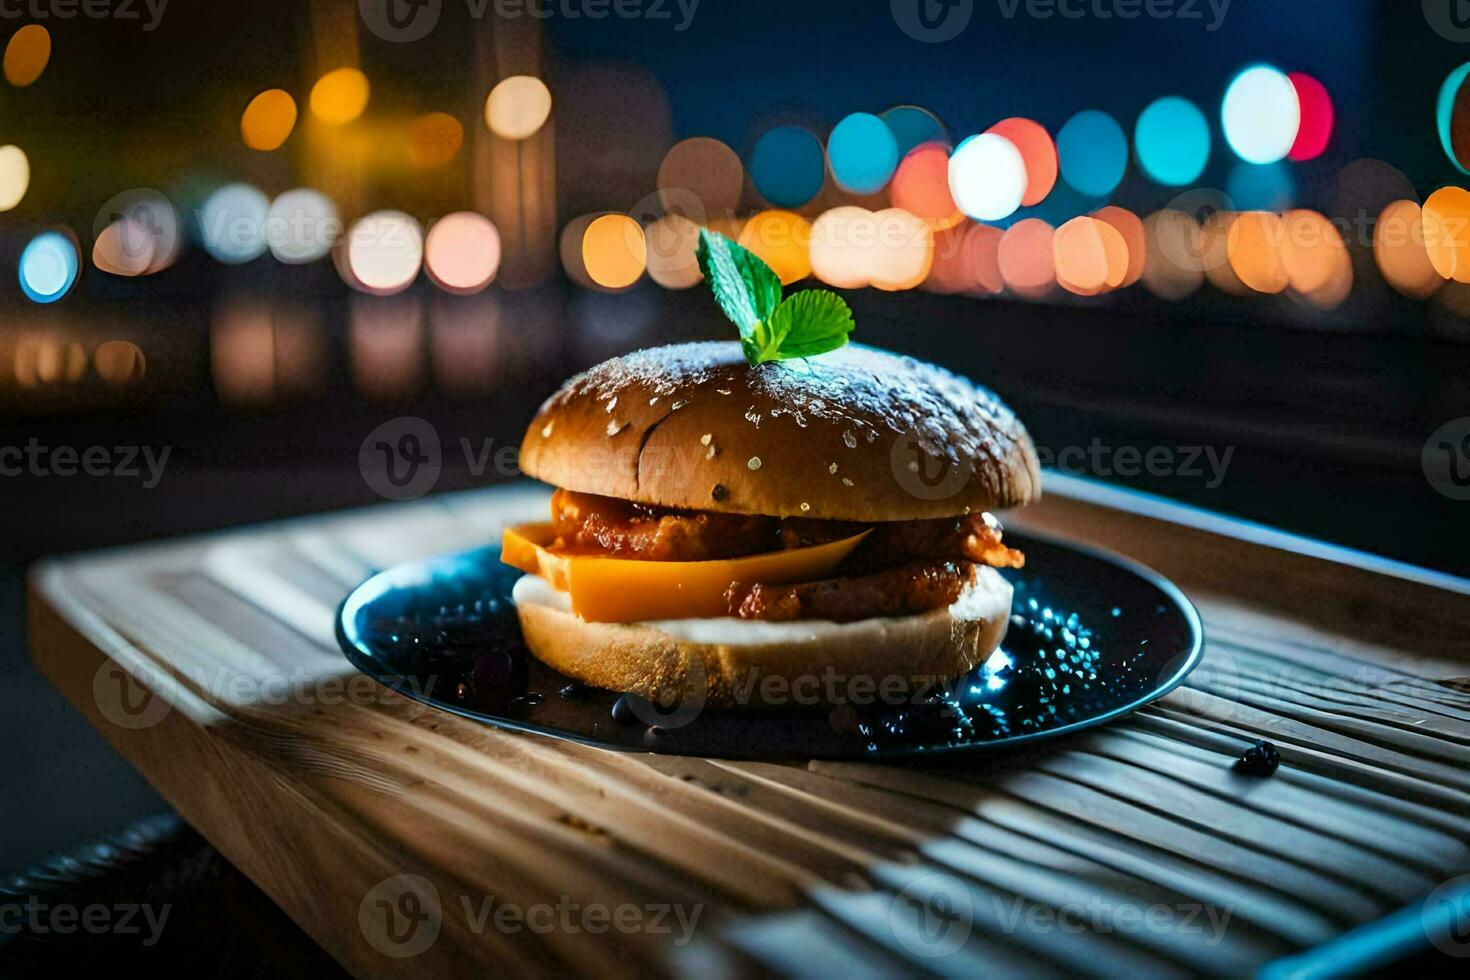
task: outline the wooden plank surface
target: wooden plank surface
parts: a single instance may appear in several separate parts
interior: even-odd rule
[[[196,827],[351,971],[365,975],[595,972],[600,974],[787,973],[791,974],[1242,973],[1398,911],[1470,867],[1470,670],[1465,636],[1467,584],[1061,477],[1048,480],[1048,498],[1011,522],[1118,549],[1171,575],[1200,608],[1208,637],[1205,661],[1183,688],[1123,722],[1005,755],[978,756],[937,769],[844,762],[784,765],[617,753],[500,731],[409,702],[355,673],[337,653],[332,631],[336,603],[373,569],[494,540],[504,524],[543,514],[544,492],[525,487],[492,490],[44,563],[32,573],[30,638],[39,667]],[[1258,737],[1280,746],[1284,765],[1268,780],[1236,775],[1230,763]]]

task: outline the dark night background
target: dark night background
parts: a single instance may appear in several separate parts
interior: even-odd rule
[[[172,0],[156,32],[96,20],[48,21],[56,47],[43,81],[28,89],[0,88],[0,140],[32,147],[33,184],[21,208],[0,217],[0,330],[59,329],[83,338],[125,337],[147,352],[147,376],[123,390],[96,384],[59,396],[0,386],[0,445],[171,446],[167,474],[155,490],[127,478],[3,478],[0,515],[0,871],[166,806],[27,662],[23,629],[24,569],[38,557],[376,502],[357,469],[357,449],[371,428],[399,414],[429,418],[447,448],[463,437],[514,444],[538,403],[570,372],[637,346],[728,333],[703,291],[669,292],[648,282],[618,296],[583,290],[560,275],[532,290],[447,298],[421,280],[407,296],[434,311],[496,322],[495,376],[469,398],[423,380],[409,396],[375,401],[354,387],[346,325],[370,298],[350,295],[326,262],[290,268],[265,259],[230,269],[196,251],[162,274],[133,282],[86,274],[76,293],[54,307],[30,307],[14,287],[14,258],[28,233],[60,220],[87,236],[100,203],[126,187],[186,188],[246,177],[274,191],[287,188],[292,160],[263,160],[238,144],[239,107],[270,84],[303,91],[312,73],[292,60],[305,28],[304,3]],[[688,32],[638,21],[549,19],[546,26],[547,79],[554,93],[592,67],[612,62],[666,94],[667,115],[638,104],[589,133],[574,127],[576,105],[557,103],[559,172],[591,159],[600,178],[559,187],[559,224],[587,210],[626,207],[653,188],[653,172],[672,139],[718,136],[743,156],[774,121],[799,119],[820,132],[847,113],[914,101],[936,112],[956,135],[978,131],[1004,115],[1027,114],[1053,129],[1078,109],[1100,107],[1129,122],[1157,95],[1188,95],[1214,119],[1216,145],[1202,184],[1221,187],[1231,158],[1218,139],[1218,99],[1233,71],[1256,59],[1315,74],[1334,96],[1339,120],[1327,154],[1297,169],[1299,205],[1330,211],[1341,167],[1365,156],[1391,161],[1422,195],[1455,176],[1434,135],[1433,98],[1443,77],[1470,54],[1429,29],[1416,3],[1361,0],[1235,0],[1218,32],[1194,22],[1006,19],[997,3],[977,1],[971,26],[955,44],[920,45],[895,28],[887,0],[806,3],[702,0]],[[1246,300],[1205,289],[1176,304],[1135,289],[1095,301],[1024,302],[861,290],[850,295],[862,340],[940,362],[996,388],[1025,419],[1040,446],[1234,447],[1225,481],[1209,488],[1205,477],[1096,475],[1175,499],[1448,572],[1470,575],[1468,506],[1435,493],[1420,469],[1424,439],[1442,423],[1470,413],[1470,324],[1446,301],[1415,302],[1361,276],[1350,301],[1329,314],[1279,298]],[[325,359],[311,389],[244,410],[221,402],[210,371],[210,321],[221,305],[244,298],[305,304],[324,322]],[[467,32],[453,29],[463,5],[449,0],[443,28],[418,45],[362,41],[363,66],[374,80],[374,109],[475,106],[485,93],[466,84]],[[458,207],[453,173],[437,180],[374,186],[375,205],[431,214]],[[1176,192],[1147,184],[1132,166],[1116,197],[1141,214],[1164,205]],[[440,492],[480,483],[448,452]]]

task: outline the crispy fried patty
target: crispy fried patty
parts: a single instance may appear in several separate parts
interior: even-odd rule
[[[977,513],[951,518],[864,524],[838,521],[726,514],[656,507],[608,497],[559,489],[553,496],[551,509],[557,550],[576,553],[595,553],[655,561],[690,561],[733,558],[824,543],[872,530],[829,580],[785,585],[733,582],[727,596],[730,614],[749,619],[785,620],[807,618],[845,622],[877,616],[905,615],[951,605],[974,576],[974,564],[1020,568],[1025,557],[1002,543],[1000,526],[989,514]]]

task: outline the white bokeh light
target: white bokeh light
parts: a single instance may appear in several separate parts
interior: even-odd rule
[[[1027,173],[1022,155],[1012,142],[996,134],[988,133],[970,137],[957,147],[949,162],[948,178],[951,194],[957,207],[968,216],[979,221],[996,221],[1006,218],[1019,208],[1027,188]]]
[[[1228,144],[1241,159],[1254,164],[1274,163],[1286,157],[1296,140],[1300,127],[1300,104],[1296,89],[1286,74],[1268,65],[1258,65],[1242,71],[1228,87],[1222,105],[1222,127]]]

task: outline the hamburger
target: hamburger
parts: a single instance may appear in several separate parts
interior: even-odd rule
[[[741,341],[666,345],[609,360],[568,381],[538,410],[521,445],[521,471],[555,487],[547,520],[505,531],[501,559],[525,572],[513,594],[526,645],[546,665],[585,684],[663,701],[693,696],[712,708],[746,706],[774,680],[792,692],[813,678],[837,678],[854,690],[908,690],[966,674],[1000,645],[1009,619],[1012,588],[996,569],[1022,565],[1023,555],[1005,545],[993,511],[1037,499],[1040,483],[1036,453],[1023,425],[993,393],[941,368],[857,344],[787,356],[744,325]],[[801,292],[779,304],[768,300],[753,311],[780,327],[778,308],[807,294]],[[794,326],[781,336],[811,336]]]

